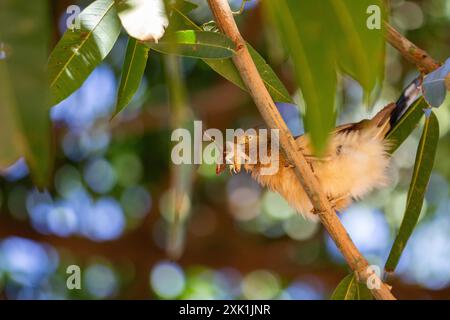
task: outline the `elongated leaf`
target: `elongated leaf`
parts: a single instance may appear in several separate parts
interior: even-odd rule
[[[266,62],[262,56],[249,44],[247,42],[247,46],[251,56],[265,85],[275,102],[292,103],[292,99],[288,91],[271,67]],[[211,67],[215,71],[222,76],[242,89],[247,91],[247,89],[239,73],[231,59],[222,59],[218,60],[204,59],[202,60]],[[197,26],[178,6],[174,6],[173,11],[180,19],[176,20],[185,27],[201,31],[201,27]]]
[[[50,79],[50,86],[54,105],[66,98],[81,86],[84,81],[95,68],[109,53],[119,36],[121,27],[114,4],[114,0],[97,0],[87,7],[79,16],[81,29],[67,30],[54,49],[49,59],[48,67]]]
[[[373,297],[366,285],[359,283],[358,282],[354,274],[349,274],[341,281],[335,289],[330,299],[333,300],[372,300]]]
[[[249,44],[247,43],[248,50],[257,68],[257,69],[265,84],[265,85],[272,97],[275,102],[280,102],[293,103],[292,99],[289,93],[286,88],[273,70],[266,62],[262,56]]]
[[[52,158],[50,138],[50,125],[48,101],[48,89],[45,69],[49,36],[48,19],[48,1],[2,0],[0,4],[0,40],[5,51],[4,57],[0,61],[0,128],[0,164],[3,168],[10,164],[20,156],[24,156],[30,169],[34,183],[39,187],[44,187],[49,180],[52,164]]]
[[[424,114],[424,110],[428,107],[422,96],[413,103],[402,117],[396,124],[392,130],[391,130],[386,139],[388,139],[391,143],[390,153],[394,153],[403,142],[409,137],[412,132],[417,126],[419,122]]]
[[[171,40],[166,37],[162,38],[158,43],[146,43],[150,48],[156,51],[167,54],[173,54],[195,58],[210,59],[219,59],[230,58],[235,53],[234,49],[235,47],[232,41],[227,37],[225,35],[213,32],[188,30],[181,31],[176,31],[171,38]]]
[[[168,19],[166,15],[163,0],[115,0],[118,13],[123,26],[130,36],[139,40],[152,40],[156,42],[164,35],[165,28],[168,26]]]
[[[288,91],[272,69],[263,58],[251,45],[247,43],[247,46],[251,56],[265,85],[274,101],[279,102],[292,103],[292,99],[290,96]],[[231,82],[232,82],[244,90],[247,90],[238,71],[233,63],[231,59],[223,60],[210,60],[204,59],[205,62],[215,71]]]
[[[280,1],[265,1],[267,9],[266,11],[277,28],[282,42],[290,54],[294,67],[294,72],[297,83],[301,88],[306,104],[306,110],[304,120],[306,131],[311,137],[316,153],[323,153],[330,131],[335,125],[336,116],[335,107],[335,97],[337,85],[334,49],[330,45],[333,41],[330,32],[329,18],[325,16],[332,10],[328,2],[318,1],[278,0]]]
[[[11,85],[11,79],[7,68],[6,61],[0,60],[0,84],[0,166],[0,172],[12,165],[16,161],[24,154],[24,147],[19,128],[14,115],[18,110],[15,99],[13,89]]]
[[[198,8],[198,5],[190,1],[184,0],[176,0],[173,6],[171,6],[175,8],[179,11],[185,14],[187,14],[194,10]]]
[[[145,45],[133,38],[129,38],[125,59],[123,67],[120,85],[118,93],[116,109],[115,112],[116,114],[126,107],[133,97],[138,89],[142,79],[148,58],[149,48]]]
[[[382,22],[385,17],[383,0],[363,0],[353,1],[331,0],[336,27],[331,29],[333,32],[337,50],[338,62],[342,69],[360,83],[366,94],[367,97],[375,87],[377,81],[382,82],[384,71],[384,63],[385,43],[383,35]],[[377,21],[372,21],[367,12],[371,7],[375,12],[369,11]],[[376,28],[375,22],[380,22],[380,29]],[[375,15],[379,14],[378,19]]]
[[[190,12],[198,7],[197,5],[185,0],[176,0],[174,4],[169,4],[170,12],[169,24],[168,31],[171,32],[182,30],[194,30],[203,31],[203,29],[201,28],[188,17],[188,15]]]
[[[417,151],[415,164],[412,178],[408,194],[406,208],[400,228],[390,252],[389,257],[385,266],[386,271],[391,272],[395,270],[401,255],[418,221],[422,207],[425,194],[427,188],[434,163],[439,137],[439,126],[437,118],[433,113],[426,119],[422,135]]]

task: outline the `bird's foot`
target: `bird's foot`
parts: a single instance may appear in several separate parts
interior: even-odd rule
[[[238,164],[230,164],[229,167],[230,174],[238,174],[240,172],[241,166]]]
[[[351,201],[351,197],[349,193],[344,194],[344,195],[336,197],[328,196],[328,199],[332,208],[334,211],[338,211],[342,209],[347,207],[350,203]]]
[[[318,215],[322,214],[326,212],[325,210],[322,210],[314,208],[310,211],[313,215]]]
[[[332,209],[337,212],[338,211],[346,207],[350,204],[350,194],[346,194],[338,197],[327,196],[327,197]],[[321,214],[326,212],[326,210],[322,210],[314,208],[311,211],[312,214],[317,215]]]

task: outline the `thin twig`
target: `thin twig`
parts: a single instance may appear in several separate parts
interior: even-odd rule
[[[294,164],[296,175],[307,194],[322,223],[327,230],[346,260],[351,269],[356,273],[360,282],[366,282],[369,277],[380,284],[378,289],[371,289],[372,293],[376,299],[385,300],[395,300],[390,290],[375,274],[368,273],[368,262],[361,254],[352,241],[331,206],[318,181],[301,153],[294,139],[282,118],[263,82],[251,57],[244,41],[237,27],[227,0],[208,0],[218,26],[236,45],[236,53],[232,58],[258,109],[269,128],[280,130],[280,144],[284,153],[289,161]]]
[[[423,73],[429,73],[440,67],[441,64],[432,58],[428,53],[417,46],[402,35],[388,23],[385,23],[386,33],[385,35],[388,42],[395,48],[400,52],[403,57],[412,63],[416,65],[419,70]]]
[[[241,15],[244,11],[245,10],[245,6],[246,2],[250,1],[248,0],[242,0],[241,6],[240,7],[238,11],[232,12],[233,15],[238,16],[236,15]]]

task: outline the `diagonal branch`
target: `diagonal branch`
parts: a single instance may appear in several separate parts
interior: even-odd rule
[[[417,46],[402,35],[395,29],[387,23],[385,23],[386,34],[386,38],[389,43],[400,52],[402,56],[410,62],[416,65],[417,68],[423,73],[429,73],[440,67],[440,63],[435,60],[425,51]]]
[[[215,17],[216,22],[219,27],[236,45],[236,53],[233,60],[258,109],[270,129],[280,129],[280,144],[285,155],[290,162],[294,164],[296,176],[306,192],[320,219],[339,249],[350,267],[357,275],[361,282],[366,282],[369,277],[380,286],[371,290],[376,299],[385,300],[391,300],[395,299],[387,285],[382,282],[375,274],[368,272],[369,264],[353,243],[330,204],[319,183],[306,161],[289,130],[278,111],[260,76],[234,20],[233,15],[227,0],[208,0],[209,5]]]

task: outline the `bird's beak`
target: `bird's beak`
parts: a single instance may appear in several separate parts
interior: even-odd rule
[[[223,171],[225,171],[226,168],[226,164],[217,164],[216,167],[216,175],[220,175]]]
[[[225,170],[227,166],[226,161],[226,154],[224,150],[222,153],[222,161],[216,165],[216,175],[220,175]]]

